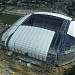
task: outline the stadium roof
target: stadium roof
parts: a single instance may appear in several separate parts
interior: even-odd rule
[[[35,13],[31,13],[22,18],[15,23],[13,25],[10,29],[7,29],[9,30],[4,33],[6,34],[3,34],[2,39],[3,42],[5,42],[5,45],[8,50],[14,51],[25,55],[26,52],[28,55],[28,56],[38,59],[45,61],[46,61],[47,55],[51,45],[52,41],[53,43],[53,37],[54,38],[55,41],[56,39],[55,43],[56,42],[59,40],[60,41],[59,39],[61,38],[59,34],[59,36],[58,40],[56,36],[55,39],[54,36],[57,34],[55,33],[60,31],[58,30],[61,29],[61,25],[63,24],[63,20],[65,20],[65,18],[68,22],[68,19],[70,23],[71,22],[67,33],[68,34],[74,37],[75,37],[74,29],[72,28],[75,28],[75,21],[74,24],[72,21],[71,23],[72,18],[59,14],[55,13],[43,12],[33,12]],[[38,21],[37,18],[34,22],[34,18],[30,16],[37,14],[41,14],[42,16],[42,14],[46,16],[47,14],[47,18],[43,18],[46,19],[44,20],[41,21],[40,18],[38,18],[41,22]],[[52,20],[50,23],[50,20],[48,16],[49,15],[51,15]],[[29,17],[33,18],[33,24],[32,22],[31,24],[32,20],[31,22],[32,18],[31,20]],[[52,27],[52,30],[47,28],[50,28],[49,25]],[[54,30],[56,29],[59,31],[56,31]],[[44,22],[45,20],[47,20],[45,23]],[[54,22],[54,26],[53,27],[53,22]],[[34,17],[36,17],[35,15]],[[53,15],[53,19],[52,17]],[[55,16],[55,20],[54,18]],[[48,21],[47,19],[48,17]],[[53,21],[54,19],[55,21]],[[60,22],[61,20],[61,24]]]
[[[15,33],[13,35],[10,40],[8,46],[9,44],[9,49],[14,51],[18,50],[19,52],[23,54],[28,53],[29,56],[42,60],[46,61],[47,54],[51,43],[55,33],[54,31],[49,30],[41,28],[29,26],[19,26],[19,27]]]

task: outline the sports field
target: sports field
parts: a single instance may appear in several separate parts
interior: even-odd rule
[[[0,14],[0,21],[4,23],[5,24],[11,25],[12,24],[20,18],[22,16],[8,14]]]

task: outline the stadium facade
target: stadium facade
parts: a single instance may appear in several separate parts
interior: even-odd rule
[[[22,56],[27,56],[38,60],[41,61],[42,61],[53,64],[60,66],[68,63],[72,61],[74,61],[75,57],[75,28],[74,30],[75,26],[75,21],[72,20],[72,18],[59,14],[55,13],[45,12],[33,12],[35,13],[31,13],[25,16],[20,19],[9,28],[3,35],[1,41],[2,39],[2,43],[3,43],[6,50],[9,51],[15,52],[24,55]]]

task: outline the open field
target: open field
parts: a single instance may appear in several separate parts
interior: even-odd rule
[[[9,14],[1,14],[0,17],[0,21],[4,23],[5,24],[11,25],[12,24],[22,16],[13,15]]]

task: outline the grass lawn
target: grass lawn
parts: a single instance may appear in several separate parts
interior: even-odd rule
[[[10,24],[11,25],[12,24],[20,18],[21,16],[14,15],[8,14],[1,14],[0,17],[0,21],[4,23],[5,24]]]

